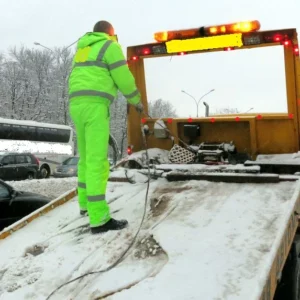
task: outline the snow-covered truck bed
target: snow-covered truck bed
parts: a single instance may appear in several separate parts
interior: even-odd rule
[[[278,277],[286,259],[298,225],[298,219],[295,212],[299,210],[299,181],[285,181],[277,183],[259,184],[244,184],[200,181],[168,182],[164,177],[151,182],[147,210],[147,216],[137,242],[127,258],[115,268],[105,273],[90,275],[66,286],[53,295],[50,299],[205,299],[272,299]],[[0,300],[21,299],[46,299],[49,294],[63,283],[85,273],[103,269],[114,262],[128,246],[137,230],[143,213],[145,194],[144,178],[137,177],[141,183],[109,182],[107,194],[113,216],[117,218],[127,218],[130,225],[127,229],[117,232],[111,232],[101,235],[90,235],[88,225],[88,217],[79,217],[76,194],[75,190],[63,200],[54,200],[62,202],[75,195],[72,199],[30,222],[27,226],[10,234],[1,233],[0,250]]]

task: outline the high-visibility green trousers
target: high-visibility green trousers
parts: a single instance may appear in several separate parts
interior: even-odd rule
[[[77,137],[77,144],[79,153],[78,174],[78,198],[80,210],[84,211],[88,211],[91,227],[101,226],[110,220],[110,212],[109,207],[106,201],[106,190],[109,173],[108,151],[109,135],[109,107],[107,104],[94,101],[90,96],[83,99],[70,101],[70,115],[75,125]]]

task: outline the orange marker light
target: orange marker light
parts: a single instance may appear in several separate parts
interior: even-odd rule
[[[199,28],[192,28],[194,29],[190,29],[178,30],[170,31],[158,32],[154,34],[154,39],[158,42],[164,42],[176,39],[186,39],[191,38],[200,37],[200,32]]]
[[[159,42],[164,42],[168,40],[168,32],[166,31],[162,32],[158,32],[154,34],[154,39]]]
[[[226,33],[226,26],[221,26],[220,30],[222,33]]]
[[[218,31],[217,27],[211,27],[210,29],[209,27],[209,32],[212,34],[216,34]],[[226,27],[225,30],[226,32]]]
[[[214,26],[205,27],[204,30],[206,34],[206,35],[210,36],[211,35],[230,34],[237,33],[242,33],[258,31],[260,28],[260,22],[256,20],[252,21],[238,22],[237,23],[225,24]]]
[[[191,39],[194,38],[206,36],[213,36],[225,34],[231,34],[251,32],[258,31],[260,28],[260,22],[256,20],[251,21],[247,21],[234,23],[217,25],[211,26],[188,29],[168,31],[163,31],[154,33],[154,39],[158,42],[165,42],[173,40]]]

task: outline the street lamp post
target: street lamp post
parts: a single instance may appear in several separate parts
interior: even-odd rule
[[[255,108],[251,108],[244,113],[247,113],[254,109]]]
[[[40,46],[44,48],[49,50],[49,51],[53,52],[53,50],[37,42],[34,42],[35,45]]]
[[[205,102],[203,102],[203,103],[205,107],[205,117],[208,117],[209,115],[209,105]]]
[[[38,42],[34,42],[35,45],[40,46],[51,51],[51,52],[55,52],[50,48],[45,46]],[[79,40],[77,40],[71,44],[63,49],[63,51],[67,50],[69,48],[77,42]]]
[[[197,119],[198,117],[198,109],[200,101],[206,96],[212,92],[216,90],[215,89],[211,89],[210,91],[206,93],[202,96],[200,98],[198,101],[194,98],[196,97],[194,97],[188,93],[186,91],[182,90],[182,93],[184,93],[191,97],[195,102],[196,103],[197,111]]]

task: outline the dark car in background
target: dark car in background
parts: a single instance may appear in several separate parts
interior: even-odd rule
[[[16,222],[26,216],[45,205],[49,203],[51,200],[45,196],[29,192],[17,191],[11,186],[4,182],[5,181],[0,180],[0,231]]]
[[[77,175],[79,158],[78,156],[74,156],[67,159],[61,164],[56,167],[53,173],[53,177],[61,178],[64,177],[76,177]]]
[[[0,152],[0,179],[8,181],[11,180],[18,180],[31,179],[38,178],[39,174],[39,162],[37,158],[33,154],[29,153],[18,153]]]

